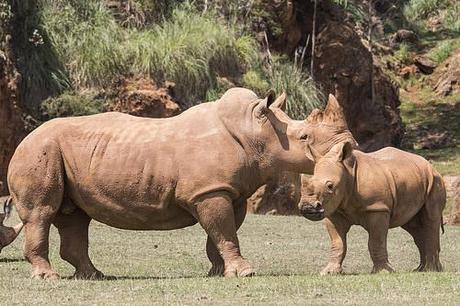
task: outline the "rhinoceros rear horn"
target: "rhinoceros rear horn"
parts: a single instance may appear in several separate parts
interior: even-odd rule
[[[342,108],[339,104],[336,98],[331,94],[329,94],[327,105],[323,113],[323,122],[332,125],[340,127],[348,128],[344,113]]]

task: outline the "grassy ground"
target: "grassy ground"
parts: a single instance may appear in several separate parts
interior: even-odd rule
[[[405,304],[458,305],[460,287],[460,227],[447,226],[443,236],[441,257],[446,273],[409,273],[418,263],[418,255],[410,236],[400,229],[389,231],[389,250],[390,260],[399,273],[392,274],[370,275],[371,263],[367,250],[367,234],[360,227],[353,227],[349,235],[349,252],[344,264],[347,275],[320,277],[318,273],[327,260],[328,238],[323,225],[297,217],[258,216],[249,215],[240,232],[240,239],[244,255],[253,263],[257,271],[257,276],[249,279],[204,278],[209,266],[204,250],[205,236],[201,228],[197,226],[181,230],[165,232],[140,232],[119,230],[96,223],[92,224],[90,232],[90,252],[96,266],[107,275],[115,276],[116,280],[94,281],[79,281],[67,279],[54,282],[39,281],[30,279],[30,265],[22,259],[23,235],[11,246],[3,250],[0,259],[0,304],[54,304],[89,305],[130,304],[134,305],[173,304],[189,305],[198,304],[216,304],[220,305],[239,304],[311,304],[318,305],[327,304],[366,305],[373,304],[400,305]],[[50,254],[53,265],[63,277],[72,276],[73,268],[59,258],[57,230],[53,229]]]

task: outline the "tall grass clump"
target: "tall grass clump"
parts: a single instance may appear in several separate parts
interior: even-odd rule
[[[306,118],[313,108],[319,107],[324,103],[320,92],[316,87],[310,76],[295,66],[289,61],[283,58],[275,58],[272,67],[268,80],[271,88],[273,88],[278,95],[285,90],[288,96],[286,107],[286,111],[292,118],[301,120]]]
[[[454,42],[450,40],[444,40],[446,41],[441,41],[435,48],[431,49],[427,55],[429,58],[439,64],[440,63],[447,59],[451,54],[454,49]]]
[[[44,25],[45,18],[42,15],[40,8],[35,0],[24,0],[22,1],[12,1],[12,8],[13,16],[11,20],[11,29],[14,30],[13,43],[16,60],[16,65],[22,76],[22,82],[23,102],[26,107],[35,114],[38,111],[41,100],[49,96],[57,94],[70,87],[70,83],[65,68],[62,64],[56,51],[55,46],[51,40]]]
[[[424,18],[426,18],[436,14],[440,11],[438,10],[445,8],[448,4],[449,0],[411,0],[403,7],[403,14],[409,21],[413,22],[420,21]]]
[[[70,1],[58,0],[41,0],[43,7],[44,26],[55,46],[61,60],[66,66],[73,84],[76,88],[87,86],[100,86],[108,84],[124,67],[122,50],[120,45],[124,38],[122,29],[117,23],[103,1],[91,0]]]
[[[246,66],[250,65],[252,60],[256,55],[256,48],[253,39],[245,36],[237,38],[236,33],[232,29],[228,28],[210,15],[198,13],[191,5],[185,4],[174,10],[170,19],[145,31],[133,31],[129,42],[126,47],[135,73],[148,74],[158,81],[168,80],[175,83],[175,93],[177,97],[184,105],[191,106],[205,98],[205,94],[208,90],[217,86],[217,75],[232,77],[237,77]]]

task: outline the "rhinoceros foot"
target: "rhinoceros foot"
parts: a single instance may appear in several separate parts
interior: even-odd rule
[[[209,271],[208,273],[208,277],[219,276],[223,276],[224,274],[224,266],[223,264],[221,265],[213,265]]]
[[[101,280],[105,279],[105,277],[103,273],[95,269],[96,270],[86,271],[76,271],[73,276],[74,279],[83,280]]]
[[[387,272],[392,273],[396,271],[391,267],[390,263],[386,262],[387,263],[376,264],[375,263],[371,273],[375,274],[376,273]]]
[[[227,277],[248,277],[253,276],[256,274],[255,273],[250,265],[246,260],[242,258],[238,260],[228,265],[229,266],[225,268],[224,276]]]
[[[32,278],[35,279],[52,280],[56,280],[60,279],[60,275],[52,270],[46,269],[37,269],[32,272]]]
[[[320,275],[324,276],[325,275],[335,275],[343,273],[343,270],[341,265],[336,263],[329,263],[320,273]]]

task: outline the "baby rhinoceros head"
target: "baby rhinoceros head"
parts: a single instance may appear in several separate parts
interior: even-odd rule
[[[312,221],[317,221],[329,216],[334,213],[344,200],[348,194],[352,192],[354,177],[353,171],[354,167],[353,145],[349,142],[343,142],[333,146],[331,150],[317,160],[314,170],[314,174],[308,181],[305,188],[302,191],[302,195],[299,204],[299,209],[303,216]]]

